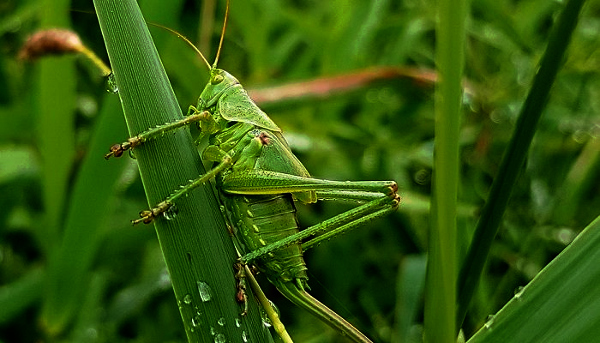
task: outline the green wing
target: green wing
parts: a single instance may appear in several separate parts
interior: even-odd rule
[[[285,139],[280,132],[269,132],[268,142],[262,148],[261,156],[256,160],[255,169],[265,170],[309,178],[310,174],[299,160],[291,151]],[[316,194],[313,192],[300,192],[294,193],[294,197],[298,200],[305,203],[316,202]]]
[[[249,123],[268,130],[273,131],[281,132],[281,129],[269,118],[267,114],[260,109],[249,97],[247,93],[240,84],[234,86],[227,92],[222,95],[218,102],[218,107],[219,113],[225,120],[240,122]]]

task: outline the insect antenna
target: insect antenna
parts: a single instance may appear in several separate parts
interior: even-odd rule
[[[214,67],[215,69],[219,59],[223,41],[224,40],[224,36],[226,29],[229,11],[229,6],[230,0],[227,0],[226,4],[226,8],[224,21],[222,30],[219,44],[215,60],[213,64],[213,69]]]
[[[175,30],[165,26],[159,24],[153,23],[149,23],[150,25],[164,29],[174,34],[178,37],[183,40],[194,49],[197,53],[202,59],[207,66],[208,66],[209,70],[212,69],[210,64],[208,61],[198,48],[186,37],[180,33]]]

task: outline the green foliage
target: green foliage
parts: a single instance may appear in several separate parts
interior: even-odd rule
[[[232,267],[236,257],[232,242],[211,186],[207,184],[201,189],[178,200],[170,210],[170,220],[159,220],[154,224],[160,246],[169,274],[187,337],[189,342],[210,342],[227,340],[233,342],[242,342],[246,340],[266,342],[272,341],[268,331],[263,327],[261,315],[255,302],[250,302],[247,316],[241,316],[241,309],[235,297],[236,285]],[[111,63],[115,82],[131,136],[157,125],[175,121],[183,117],[168,79],[136,1],[131,0],[115,2],[99,0],[94,3]],[[191,136],[186,130],[179,130],[170,134],[163,134],[160,140],[153,140],[134,151],[149,204],[157,204],[181,185],[205,172]],[[47,306],[43,319],[50,321],[63,309]]]
[[[84,60],[66,56],[49,58],[33,65],[16,59],[24,38],[40,27],[71,26],[87,45],[108,61],[95,15],[70,10],[92,10],[90,2],[76,1],[59,5],[37,0],[21,1],[7,0],[0,7],[0,205],[0,341],[15,341],[122,341],[161,342],[187,339],[156,237],[149,227],[132,229],[129,223],[147,204],[135,161],[125,158],[107,163],[102,157],[110,145],[127,137],[117,96],[105,93],[105,80]],[[248,90],[383,66],[421,67],[420,77],[381,80],[358,90],[321,99],[292,100],[262,107],[283,130],[294,151],[314,177],[338,180],[397,180],[403,200],[397,213],[310,250],[306,255],[312,294],[378,342],[418,341],[422,332],[423,259],[427,249],[434,133],[433,88],[426,81],[426,72],[434,67],[436,1],[240,1],[234,0],[219,66],[235,75]],[[584,10],[508,206],[463,328],[467,338],[484,325],[487,316],[496,313],[598,215],[599,121],[598,4],[592,3]],[[550,29],[564,3],[541,0],[513,1],[473,0],[467,26],[466,83],[460,139],[460,172],[457,240],[459,257],[464,257],[503,154],[549,38]],[[181,108],[194,104],[209,75],[205,66],[181,40],[162,30],[150,28]],[[168,26],[197,42],[200,36],[201,3],[194,1],[142,1],[142,10],[147,20]],[[337,333],[287,302],[259,275],[263,288],[281,311],[281,317],[296,342],[342,342]],[[549,317],[537,319],[571,332],[598,321],[597,307],[584,307],[574,322],[551,314],[561,310],[552,289],[538,286],[530,306],[550,306]],[[79,301],[66,307],[65,323],[59,331],[39,322],[49,301],[46,291],[58,280],[74,280],[78,286],[60,290],[67,294],[80,292]],[[321,203],[299,208],[301,226],[310,226],[354,205]],[[223,19],[224,1],[219,1],[210,16],[214,21],[209,40],[212,61]],[[593,286],[597,270],[590,268],[588,276],[574,271],[585,267],[571,265],[558,276]],[[598,250],[592,238],[580,255],[566,254],[568,259],[597,260],[591,251]],[[70,267],[49,271],[49,262],[62,254]],[[67,254],[60,249],[70,238],[82,243]],[[520,325],[504,326],[509,337]],[[498,315],[490,325],[498,324],[504,315]]]
[[[466,36],[467,1],[445,0],[438,3],[438,22],[436,28],[436,62],[439,82],[435,92],[435,129],[431,207],[430,214],[430,228],[428,236],[428,260],[424,300],[424,342],[443,342],[452,343],[456,341],[458,329],[455,324],[457,313],[457,273],[459,260],[457,256],[457,211],[460,157],[459,159],[462,107],[464,56]],[[441,284],[445,287],[436,287]]]

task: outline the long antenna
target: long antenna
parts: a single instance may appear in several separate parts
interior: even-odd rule
[[[227,0],[226,4],[226,8],[224,22],[220,39],[219,45],[214,63],[213,64],[213,68],[216,68],[217,63],[220,56],[221,49],[227,24],[229,9],[229,5],[230,1],[228,0]]]
[[[193,48],[202,59],[208,67],[210,71],[211,68],[212,69],[210,64],[203,54],[200,51],[190,40],[178,32],[173,29],[170,28],[159,24],[153,23],[149,23],[149,24],[166,30],[174,34],[178,37],[185,41],[185,42]]]

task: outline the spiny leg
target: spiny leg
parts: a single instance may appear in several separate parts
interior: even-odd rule
[[[210,112],[206,111],[199,112],[195,107],[191,106],[187,116],[180,120],[155,127],[156,128],[149,129],[133,137],[130,137],[126,142],[115,144],[109,148],[109,152],[104,156],[106,160],[112,157],[120,157],[126,151],[134,148],[149,140],[159,137],[166,132],[171,131],[195,122],[204,121],[210,121],[211,116]]]
[[[243,165],[248,157],[260,153],[260,148],[262,145],[259,138],[246,134],[246,131],[242,131],[242,138],[234,140],[235,144],[227,152],[215,145],[208,146],[203,152],[202,156],[203,160],[217,162],[219,164],[204,175],[182,187],[173,193],[166,199],[155,207],[151,209],[140,212],[141,218],[132,222],[134,225],[141,222],[147,224],[153,221],[159,215],[166,212],[172,205],[174,201],[187,194],[192,190],[204,184],[215,177],[220,173],[230,168],[235,164],[236,166]]]
[[[331,238],[336,235],[354,228],[375,219],[386,215],[396,210],[399,202],[399,196],[396,195],[393,199],[386,197],[381,197],[377,200],[373,200],[360,206],[337,215],[318,224],[305,229],[297,233],[279,241],[260,248],[245,255],[241,259],[242,262],[246,263],[255,259],[292,244],[299,243],[305,239],[320,233],[322,234],[302,244],[303,249],[307,249],[323,241]]]
[[[382,206],[377,209],[379,205],[369,206],[365,206],[364,210],[359,207],[342,213],[338,215],[306,230],[314,230],[318,235],[318,232],[324,232],[316,237],[308,241],[302,242],[302,248],[305,251],[319,244],[323,241],[328,240],[341,234],[378,218],[388,215],[396,210],[400,201],[400,197],[395,193],[390,197],[392,200],[391,206],[387,206],[383,200]],[[372,193],[362,192],[332,191],[327,191],[323,192],[317,192],[317,196],[319,200],[367,201],[372,198],[371,203],[375,203],[377,199],[381,199],[380,195]],[[375,211],[370,212],[367,207],[371,208]]]
[[[160,215],[169,210],[175,201],[181,197],[186,195],[192,190],[204,184],[214,178],[218,174],[232,165],[232,158],[226,153],[221,162],[215,167],[202,176],[182,187],[173,193],[163,201],[150,210],[144,210],[139,213],[140,219],[131,221],[133,225],[140,223],[149,224]]]
[[[308,178],[275,172],[260,170],[252,170],[241,172],[232,172],[224,177],[222,185],[223,191],[234,194],[257,195],[275,194],[314,191],[318,199],[355,200],[366,203],[281,240],[256,250],[242,257],[242,262],[246,262],[321,233],[323,234],[303,244],[303,248],[307,249],[342,232],[349,230],[369,221],[395,211],[401,198],[397,195],[397,184],[392,181],[371,181],[345,182]]]
[[[373,194],[379,194],[388,196],[393,198],[397,190],[397,184],[393,181],[336,181],[303,177],[284,173],[255,169],[245,171],[233,172],[224,177],[222,187],[225,192],[233,194],[250,195],[260,195],[290,193],[315,191],[322,194],[325,197],[333,197],[337,199],[344,198],[344,195],[351,194],[355,194],[359,197],[368,200],[373,200]],[[350,196],[350,198],[356,198],[356,196]]]
[[[352,220],[345,224],[337,226],[340,223],[334,223],[328,224],[322,223],[306,229],[312,232],[313,231],[316,233],[321,232],[325,232],[308,241],[302,243],[302,247],[304,251],[325,241],[337,236],[342,233],[347,232],[353,229],[369,222],[373,220],[387,215],[393,212],[397,209],[397,204],[391,206],[385,207],[375,212],[367,214],[357,219]],[[345,212],[340,215],[344,215]]]

